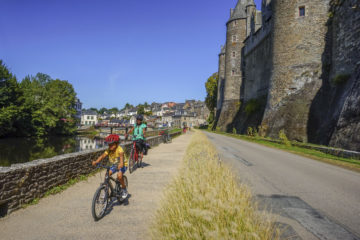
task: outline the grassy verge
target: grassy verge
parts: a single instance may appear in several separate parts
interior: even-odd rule
[[[37,204],[40,200],[42,198],[48,197],[48,196],[57,194],[62,192],[72,186],[81,181],[86,181],[89,177],[93,176],[100,171],[102,170],[100,169],[99,169],[87,175],[80,175],[79,177],[72,179],[71,179],[66,183],[62,185],[56,186],[48,190],[41,198],[37,198],[33,199],[30,203],[24,204],[20,207],[25,208],[29,206]]]
[[[360,172],[360,161],[355,159],[345,158],[339,157],[316,150],[310,149],[289,145],[278,143],[270,142],[260,137],[250,137],[250,136],[234,134],[221,132],[215,131],[217,132],[207,130],[206,131],[223,135],[239,139],[264,145],[270,147],[279,149],[299,155],[324,162],[343,167],[352,170]],[[317,145],[311,144],[315,147]]]
[[[256,207],[253,203],[251,194],[247,186],[239,185],[228,167],[218,163],[218,154],[213,146],[208,140],[204,134],[197,132],[194,136],[187,150],[184,160],[180,175],[171,183],[166,192],[165,197],[162,201],[160,209],[157,211],[152,224],[151,231],[153,239],[257,239],[278,239],[278,231],[274,226],[272,220],[266,213],[257,211]]]

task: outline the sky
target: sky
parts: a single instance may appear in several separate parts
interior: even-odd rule
[[[19,82],[27,75],[35,75],[39,72],[46,73],[54,79],[67,80],[72,84],[84,108],[116,107],[121,108],[128,102],[132,104],[173,101],[183,102],[187,99],[205,100],[206,92],[204,85],[206,81],[218,68],[218,55],[221,45],[225,43],[226,25],[231,9],[235,7],[237,0],[184,0],[180,1],[168,0],[57,0],[2,0],[0,19],[0,58],[17,78]],[[258,9],[261,5],[261,0],[255,0]]]

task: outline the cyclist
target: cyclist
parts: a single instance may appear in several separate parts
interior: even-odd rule
[[[143,123],[143,117],[142,115],[138,115],[136,119],[136,123],[134,125],[130,130],[128,133],[130,135],[132,132],[133,134],[133,140],[137,141],[136,142],[136,146],[139,151],[141,154],[141,159],[143,159],[144,152],[147,150],[145,141],[146,135],[147,124]],[[127,138],[127,133],[125,137],[126,138]]]
[[[105,140],[108,144],[108,148],[97,160],[92,162],[93,167],[94,166],[101,162],[104,158],[108,156],[109,161],[112,165],[109,174],[110,176],[115,173],[118,172],[117,176],[117,180],[121,183],[122,189],[122,196],[121,196],[124,200],[128,195],[128,194],[124,180],[123,175],[126,171],[128,166],[128,163],[124,156],[124,151],[120,145],[119,144],[119,136],[115,134],[110,134],[112,135],[107,136]]]

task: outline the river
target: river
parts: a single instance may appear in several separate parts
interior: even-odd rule
[[[103,139],[99,138],[92,138],[80,136],[66,137],[61,137],[55,136],[53,137],[48,137],[40,139],[28,138],[12,138],[0,139],[0,166],[9,166],[12,164],[23,163],[38,159],[55,157],[53,156],[69,153],[78,152],[91,149],[96,149],[101,148],[105,146]]]

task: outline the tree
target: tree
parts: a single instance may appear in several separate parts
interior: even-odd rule
[[[123,109],[130,109],[134,107],[134,106],[128,103],[126,103]]]
[[[144,105],[139,104],[137,107],[137,114],[140,115],[144,115],[145,113]]]
[[[211,119],[208,120],[212,121],[209,123],[213,122],[214,118],[214,111],[216,106],[217,100],[217,92],[218,80],[219,78],[218,73],[215,73],[211,76],[210,76],[205,84],[207,95],[205,99],[205,103],[210,112]]]
[[[110,112],[114,114],[115,114],[120,111],[119,110],[117,107],[112,107],[114,108],[109,109]]]
[[[103,113],[108,111],[108,109],[107,109],[103,107],[104,108],[100,108],[98,112],[100,114],[105,114]]]
[[[0,137],[8,135],[15,135],[17,130],[16,127],[19,121],[20,117],[21,106],[23,98],[22,97],[22,92],[17,81],[15,76],[10,72],[0,59],[0,110],[1,108],[0,115]]]
[[[54,80],[46,74],[39,73],[34,77],[27,76],[20,84],[20,86],[24,93],[24,103],[23,112],[25,121],[23,130],[26,135],[33,135],[40,136],[52,134],[72,134],[75,130],[75,120],[73,116],[76,114],[75,105],[75,100],[76,94],[71,84],[66,81],[60,80],[58,79]]]

